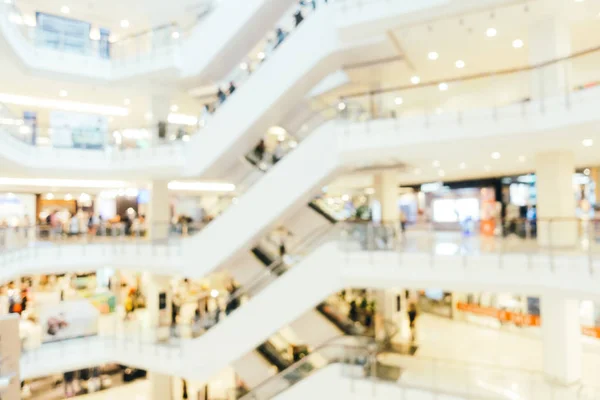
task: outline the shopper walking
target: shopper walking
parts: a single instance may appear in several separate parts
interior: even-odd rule
[[[235,92],[236,88],[236,87],[233,81],[231,81],[229,85],[228,91],[228,95],[230,96]]]
[[[416,320],[418,316],[416,305],[412,302],[409,306],[408,314],[410,331],[411,337],[411,342],[415,343],[416,339]]]
[[[266,147],[266,145],[264,139],[261,139],[257,145],[254,150],[254,153],[258,161],[261,162],[263,159],[265,153]]]
[[[282,142],[278,142],[273,152],[272,159],[273,164],[275,164],[279,162],[283,157],[283,153],[284,153],[282,144],[280,143]]]
[[[226,101],[226,95],[224,91],[219,87],[217,92],[217,96],[219,103],[220,104],[224,103],[225,99]]]
[[[304,19],[301,9],[299,9],[294,13],[294,17],[295,27],[297,27]]]
[[[275,42],[274,49],[275,49],[285,40],[287,33],[278,27],[275,32],[276,40],[276,44]]]

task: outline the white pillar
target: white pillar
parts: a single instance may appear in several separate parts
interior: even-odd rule
[[[554,294],[544,296],[541,300],[541,318],[544,365],[544,371],[549,379],[564,385],[570,385],[576,383],[581,379],[582,369],[582,352],[581,329],[579,317],[579,301],[575,299],[567,299]]]
[[[147,222],[146,224],[149,236],[152,240],[161,239],[166,239],[168,236],[171,216],[170,215],[170,208],[168,186],[168,181],[164,180],[152,181],[150,201],[148,208]]]
[[[173,400],[172,389],[172,377],[167,375],[152,372],[148,372],[148,379],[150,380],[151,388],[151,400]]]
[[[381,219],[385,222],[395,222],[399,221],[398,194],[398,173],[394,170],[386,170],[375,175],[374,180],[375,198],[380,202],[381,208]]]
[[[170,110],[170,97],[165,95],[156,95],[151,98],[150,110],[151,116],[149,119],[152,129],[152,143],[156,144],[161,141],[168,140],[168,133],[164,132],[159,132],[159,124],[164,123],[165,130],[168,126],[168,117]],[[160,134],[164,137],[159,137]]]
[[[539,64],[554,60],[570,55],[571,51],[571,42],[569,25],[566,8],[568,4],[562,0],[544,0],[543,9],[540,15],[536,17],[529,29],[529,60],[531,65]],[[570,62],[566,61],[540,68],[532,71],[532,97],[536,99],[564,94],[569,85],[570,79]]]
[[[145,272],[143,276],[143,288],[146,298],[147,320],[147,327],[150,328],[146,330],[152,338],[158,339],[168,337],[170,332],[169,327],[171,323],[172,299],[172,291],[170,283],[170,277],[168,276],[153,274]]]
[[[575,246],[577,239],[578,226],[575,218],[576,205],[573,193],[572,179],[575,171],[574,153],[555,151],[536,155],[537,219],[538,217],[537,230],[538,243],[542,246],[563,247]]]

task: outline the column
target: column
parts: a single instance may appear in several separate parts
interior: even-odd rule
[[[577,241],[578,227],[575,217],[576,206],[573,193],[572,178],[575,171],[574,154],[570,152],[563,152],[557,151],[538,154],[535,159],[536,165],[537,215],[538,220],[537,227],[537,238],[540,245],[546,247],[570,247],[575,245]]]
[[[151,98],[150,110],[150,114],[147,115],[149,121],[152,128],[152,143],[157,144],[158,142],[168,140],[168,117],[170,110],[170,97],[165,95],[156,95]]]
[[[154,240],[167,239],[169,232],[171,219],[168,186],[168,181],[164,180],[158,180],[152,182],[150,194],[150,200],[147,208],[146,223],[147,233],[150,239]]]
[[[399,221],[398,194],[398,174],[396,170],[386,170],[375,175],[374,180],[375,198],[379,201],[381,208],[381,221],[386,222],[393,222],[395,223]]]
[[[549,294],[541,298],[541,315],[544,371],[549,379],[560,384],[569,385],[576,383],[581,379],[582,369],[582,353],[581,330],[579,318],[579,300],[564,298],[557,294]]]
[[[152,372],[148,372],[148,379],[150,380],[151,388],[151,400],[173,400],[172,389],[172,380],[171,376]]]
[[[408,329],[408,317],[407,313],[408,303],[403,291],[389,289],[385,290],[377,290],[373,292],[371,296],[375,301],[375,308],[376,312],[375,323],[375,331],[377,340],[382,340],[386,338],[388,333],[393,330],[398,331],[394,338],[399,339],[410,339],[410,332]]]
[[[168,338],[169,336],[172,317],[172,291],[170,283],[171,276],[153,274],[144,271],[142,279],[142,286],[146,299],[147,321],[146,325],[147,327],[146,331],[150,337],[155,339]]]
[[[567,2],[560,0],[545,0],[543,6],[543,12],[537,17],[529,28],[529,60],[531,65],[539,64],[570,55],[571,49],[570,31],[567,17],[565,19]],[[532,98],[536,99],[555,96],[564,94],[569,87],[571,69],[569,61],[564,61],[541,68],[532,71]]]

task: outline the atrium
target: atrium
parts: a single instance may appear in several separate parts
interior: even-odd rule
[[[1,0],[0,8],[0,398],[10,400],[122,400],[322,400],[600,400],[600,213],[600,131],[600,0],[76,0]]]

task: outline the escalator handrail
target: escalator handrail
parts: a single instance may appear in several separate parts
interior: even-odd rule
[[[273,272],[284,263],[283,257],[279,257],[277,260],[273,261],[270,265],[265,267],[263,271],[251,278],[248,283],[244,284],[243,288],[238,289],[228,301],[230,303],[236,300],[241,301],[241,297],[252,291],[252,289],[258,287],[263,282],[265,278],[272,276]],[[320,227],[312,231],[295,247],[293,253],[298,253],[300,249],[310,249],[314,243],[320,243],[320,240],[336,230],[337,230],[337,225],[332,225],[330,226]]]
[[[372,356],[376,354],[376,350],[374,346],[376,343],[373,338],[361,336],[355,336],[341,335],[329,340],[317,348],[309,354],[286,369],[260,383],[240,399],[241,400],[257,399],[255,392],[266,386],[276,380],[282,379],[292,371],[297,369],[310,362],[311,357],[315,357],[317,354],[321,354],[325,349],[338,348],[345,350],[349,350],[364,351],[366,356]],[[336,343],[338,340],[349,338],[364,340],[366,343],[362,345],[352,345]],[[339,361],[335,359],[333,360],[328,360],[327,365],[337,362]]]

